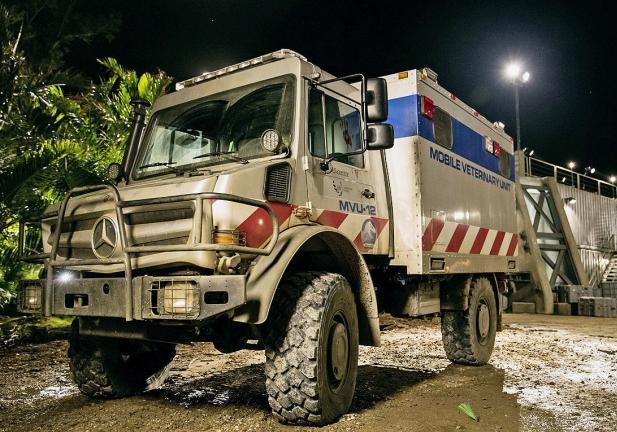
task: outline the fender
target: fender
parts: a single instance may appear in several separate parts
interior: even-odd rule
[[[279,285],[286,271],[291,270],[294,264],[312,263],[310,270],[326,270],[340,273],[348,279],[355,296],[358,312],[360,344],[379,347],[380,342],[379,319],[375,291],[368,267],[362,256],[350,241],[339,231],[329,227],[320,225],[290,227],[282,233],[271,255],[256,258],[247,276],[246,291],[247,303],[236,310],[233,319],[234,321],[252,324],[263,324],[268,317],[270,307]],[[323,256],[327,254],[327,260],[311,260],[312,256]]]

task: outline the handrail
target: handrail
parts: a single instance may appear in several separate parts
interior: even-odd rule
[[[524,171],[525,175],[535,177],[554,177],[559,183],[574,187],[578,189],[597,194],[611,198],[617,198],[617,185],[606,181],[579,173],[571,169],[554,164],[527,155],[525,156]]]

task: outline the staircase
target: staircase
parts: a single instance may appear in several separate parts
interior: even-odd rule
[[[602,283],[617,283],[617,255],[613,255],[610,261],[603,274],[602,279]]]

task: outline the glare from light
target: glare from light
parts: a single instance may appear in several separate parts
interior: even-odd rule
[[[576,166],[576,162],[572,161],[569,161],[567,164],[568,168],[571,170],[573,170]]]
[[[455,211],[453,215],[455,221],[463,220],[465,215],[466,214],[462,211]]]
[[[529,81],[530,77],[530,73],[526,71],[526,72],[523,73],[521,77],[521,81],[524,83],[528,81]]]
[[[64,283],[65,283],[73,279],[73,274],[70,272],[64,271],[66,272],[61,272],[58,277],[59,282]]]
[[[613,175],[612,174],[609,178],[609,182],[614,184],[615,183],[617,182],[617,176]]]
[[[593,167],[589,166],[585,168],[585,173],[587,173],[594,174],[596,171],[597,170]]]
[[[521,72],[521,66],[519,63],[513,62],[508,64],[507,63],[505,70],[505,76],[509,79],[513,80],[519,77]]]

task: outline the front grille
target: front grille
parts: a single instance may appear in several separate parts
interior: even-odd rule
[[[281,202],[289,202],[289,195],[291,176],[291,166],[287,163],[282,163],[280,164],[272,165],[267,168],[264,192],[265,197],[268,201]]]
[[[136,246],[180,245],[188,243],[192,227],[194,212],[193,207],[173,208],[160,208],[156,210],[136,211],[125,214],[126,229],[129,245]],[[92,259],[97,258],[92,249],[92,232],[97,221],[104,215],[108,216],[115,221],[115,214],[107,212],[94,214],[73,216],[75,220],[70,218],[62,224],[61,237],[58,250],[58,257],[65,259]],[[51,246],[53,242],[53,235],[58,227],[52,222],[50,229],[52,233],[46,241]],[[101,250],[102,256],[108,256],[112,250]],[[118,246],[115,255],[121,250]],[[147,255],[152,253],[145,253],[141,255]]]
[[[183,208],[179,209],[159,210],[154,211],[138,212],[125,215],[125,220],[128,225],[134,225],[150,223],[167,222],[183,219],[192,219],[195,211],[191,208]]]

